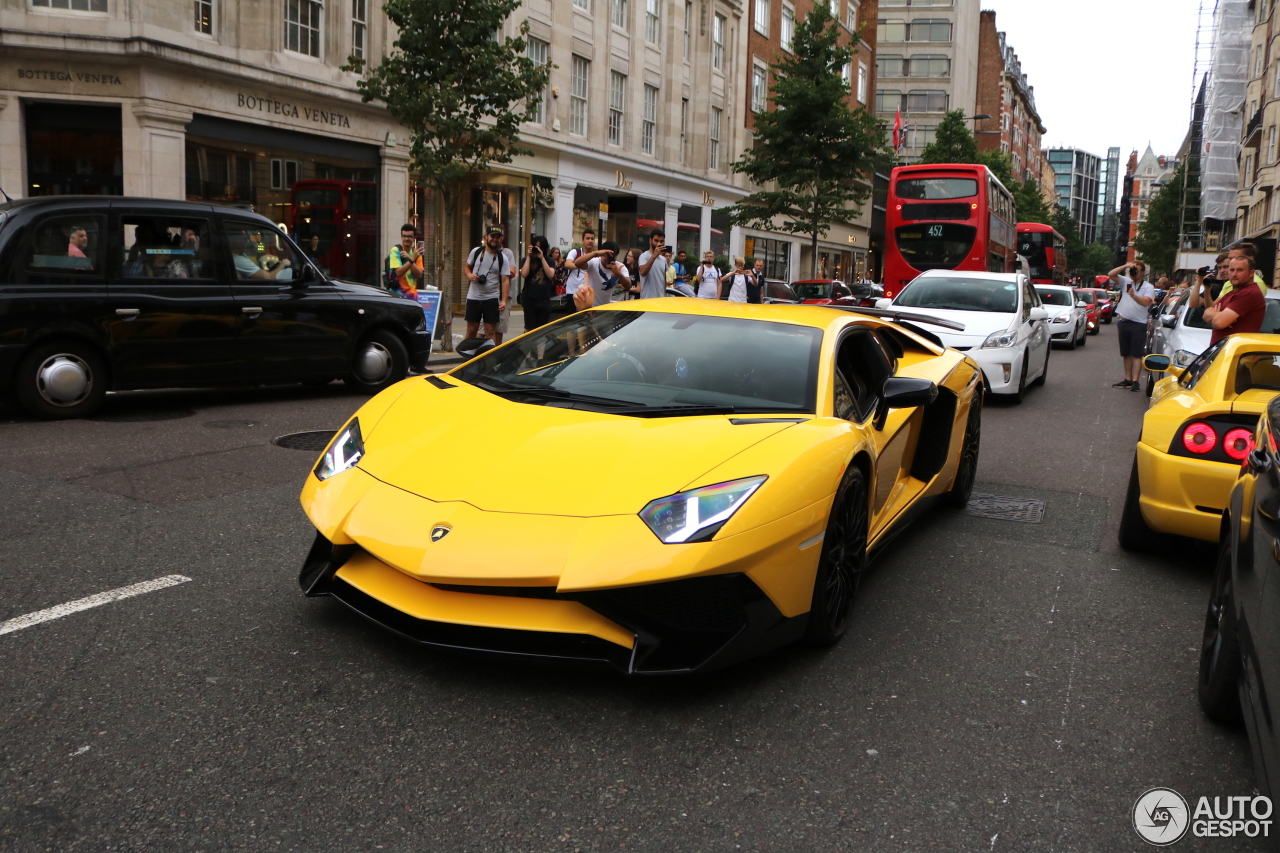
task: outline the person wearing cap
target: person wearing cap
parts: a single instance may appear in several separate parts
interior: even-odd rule
[[[482,321],[486,336],[493,340],[495,344],[501,344],[501,336],[496,330],[501,313],[505,309],[508,298],[510,283],[509,263],[502,245],[503,231],[495,226],[488,228],[484,244],[473,249],[469,254],[465,268],[469,284],[466,300],[466,339],[472,339],[476,337]]]

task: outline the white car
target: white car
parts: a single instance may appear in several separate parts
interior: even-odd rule
[[[1088,325],[1086,311],[1087,303],[1081,300],[1071,287],[1058,285],[1036,284],[1034,288],[1048,314],[1049,331],[1052,343],[1066,343],[1069,350],[1087,344]]]
[[[1148,354],[1160,354],[1170,356],[1174,370],[1185,368],[1211,344],[1212,328],[1202,317],[1205,305],[1190,310],[1187,305],[1190,295],[1188,291],[1163,305],[1154,327],[1148,347]],[[1261,331],[1265,333],[1280,333],[1280,291],[1268,289],[1265,294],[1267,309]],[[1155,383],[1164,376],[1157,376],[1148,372],[1145,387],[1146,396],[1151,396]]]
[[[919,275],[892,300],[882,299],[876,305],[907,317],[912,313],[944,319],[963,324],[963,332],[932,326],[928,328],[947,346],[965,352],[981,366],[989,392],[1007,396],[1020,403],[1029,384],[1043,385],[1047,374],[1050,346],[1048,314],[1031,282],[1021,273],[997,273],[973,271],[931,270]]]

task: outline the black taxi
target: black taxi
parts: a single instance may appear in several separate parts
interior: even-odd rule
[[[108,390],[299,382],[322,383],[341,378],[358,391],[372,394],[425,367],[432,344],[421,306],[373,286],[329,279],[267,218],[242,209],[200,203],[124,197],[57,196],[0,203],[0,393],[13,397],[32,414],[47,418],[76,418],[94,411]]]

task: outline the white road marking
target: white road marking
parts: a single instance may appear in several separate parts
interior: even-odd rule
[[[111,590],[0,622],[0,635],[16,631],[102,605],[191,581],[189,577],[175,574]]]

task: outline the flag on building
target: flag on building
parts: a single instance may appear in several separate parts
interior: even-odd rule
[[[900,106],[895,110],[895,117],[892,134],[892,142],[895,153],[901,150],[902,145],[905,140],[902,130],[902,120]]]

